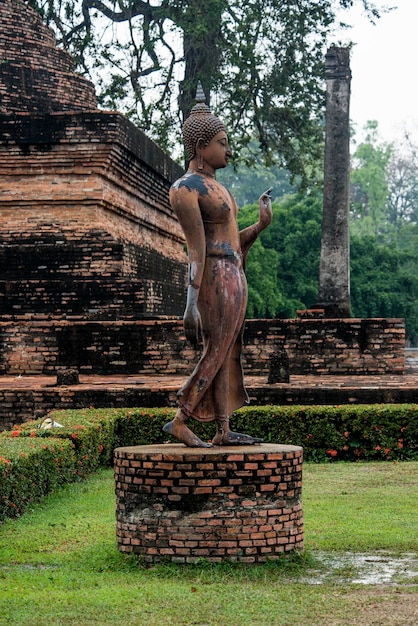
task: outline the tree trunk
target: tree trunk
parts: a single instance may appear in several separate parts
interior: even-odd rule
[[[183,40],[185,69],[184,78],[181,82],[179,100],[182,122],[189,116],[191,109],[194,105],[198,80],[202,83],[208,106],[210,102],[210,90],[219,77],[220,61],[218,45],[221,37],[221,21],[223,9],[225,4],[224,0],[206,0],[203,4],[202,0],[189,0],[183,23],[178,25],[183,29],[184,36]]]

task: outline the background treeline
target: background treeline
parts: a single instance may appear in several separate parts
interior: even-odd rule
[[[407,339],[413,346],[418,344],[418,166],[417,149],[407,138],[397,146],[379,141],[377,122],[368,122],[364,139],[356,148],[352,156],[350,215],[351,223],[351,294],[352,314],[356,317],[405,317]],[[257,219],[258,205],[255,200],[267,185],[274,185],[273,224],[263,233],[250,252],[247,267],[249,287],[248,317],[295,317],[297,309],[308,308],[315,303],[318,293],[318,279],[321,238],[322,200],[321,191],[315,188],[293,193],[285,172],[273,167],[267,171],[260,165],[253,168],[243,168],[222,172],[221,178],[234,194],[242,208],[239,216],[240,226],[244,227]]]
[[[99,104],[102,108],[122,111],[141,129],[180,162],[184,160],[181,137],[181,127],[195,102],[197,83],[201,81],[208,103],[225,124],[232,144],[238,153],[246,152],[247,162],[252,161],[251,151],[245,150],[252,144],[268,164],[278,163],[303,181],[309,181],[316,163],[321,159],[324,109],[324,55],[329,46],[349,37],[347,17],[352,7],[360,7],[365,21],[374,22],[388,10],[373,0],[299,0],[295,2],[279,2],[275,0],[166,0],[159,2],[131,0],[27,0],[57,36],[58,44],[71,54],[77,70],[94,82]]]

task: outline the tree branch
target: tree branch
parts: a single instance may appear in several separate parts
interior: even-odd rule
[[[153,7],[142,0],[136,0],[123,8],[118,12],[113,10],[100,0],[83,0],[82,5],[83,14],[90,11],[90,9],[95,9],[99,11],[113,22],[122,22],[127,21],[139,15],[146,17],[150,20],[152,20],[154,13],[161,7]]]

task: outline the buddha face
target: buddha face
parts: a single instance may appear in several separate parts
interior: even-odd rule
[[[232,155],[232,152],[229,146],[227,133],[222,130],[216,134],[210,142],[206,145],[202,145],[198,143],[197,150],[201,156],[206,166],[209,166],[210,169],[216,170],[221,168],[225,168],[228,164],[229,159]]]

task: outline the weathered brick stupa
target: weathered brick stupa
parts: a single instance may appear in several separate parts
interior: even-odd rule
[[[78,363],[77,350],[86,349],[86,324],[93,320],[114,322],[182,315],[185,296],[186,267],[183,235],[168,203],[168,190],[171,182],[181,174],[180,168],[120,113],[98,111],[93,85],[74,72],[72,58],[57,46],[53,32],[43,24],[41,17],[22,0],[5,0],[0,3],[0,263],[0,373],[37,374]],[[56,353],[52,360],[44,358],[63,323],[66,329],[66,355]],[[41,322],[49,323],[39,332]]]

